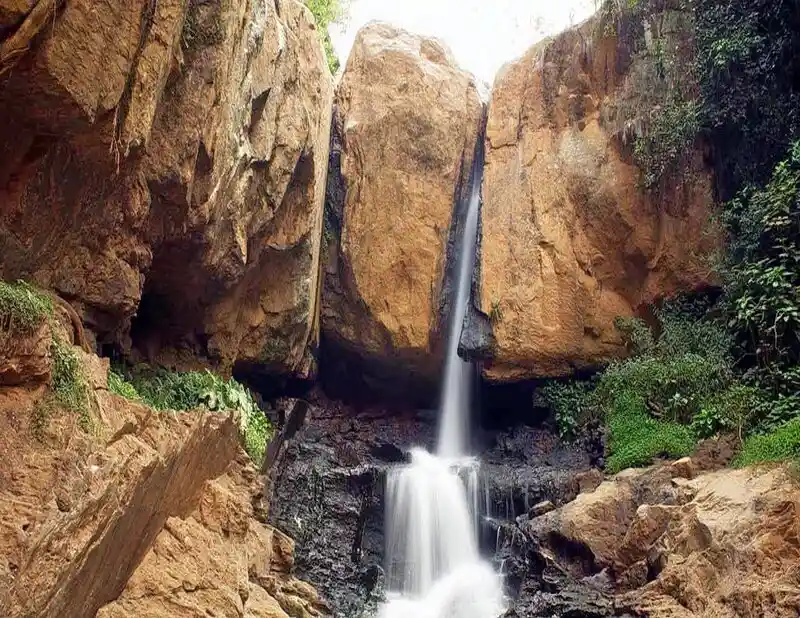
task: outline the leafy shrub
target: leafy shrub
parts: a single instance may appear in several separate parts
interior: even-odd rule
[[[726,277],[726,297],[729,316],[729,326],[736,335],[747,363],[752,367],[751,379],[764,388],[774,393],[775,399],[781,399],[784,406],[800,391],[800,310],[800,142],[796,142],[787,159],[778,164],[769,183],[762,189],[745,188],[728,206],[726,218],[732,237],[730,257],[724,273]],[[800,413],[799,405],[792,415]]]
[[[329,68],[332,74],[336,74],[341,66],[332,44],[328,29],[330,25],[342,19],[346,12],[345,7],[341,0],[305,0],[305,4],[311,11],[315,19],[326,54],[328,62]]]
[[[655,415],[675,421],[689,422],[699,410],[702,402],[708,394],[722,389],[729,383],[731,376],[728,368],[721,364],[717,360],[694,354],[687,354],[676,358],[645,357],[612,364],[602,377],[598,390],[600,401],[611,407],[619,392],[629,391],[642,398]]]
[[[747,415],[742,408],[750,403],[741,392],[734,389],[735,377],[730,350],[730,339],[721,323],[707,317],[704,305],[679,300],[664,305],[656,311],[661,334],[656,338],[644,321],[633,319],[615,321],[631,349],[637,356],[611,364],[601,376],[593,398],[604,412],[609,431],[607,466],[612,471],[636,465],[645,465],[658,455],[681,456],[689,454],[699,434],[722,431],[734,422],[728,415]],[[740,402],[740,409],[728,410],[727,405]]]
[[[734,461],[735,466],[742,467],[759,463],[783,461],[800,458],[800,418],[795,418],[772,432],[765,434],[756,434],[749,437],[745,442],[741,452]]]
[[[607,419],[609,431],[608,448],[610,454],[606,462],[607,470],[612,473],[631,467],[647,465],[656,457],[663,456],[676,458],[688,455],[695,446],[695,438],[690,429],[684,425],[674,422],[656,420],[648,414],[644,398],[630,391],[623,391],[615,397],[613,406]]]
[[[53,304],[51,298],[24,281],[13,283],[0,281],[0,329],[5,330],[26,333],[35,330],[49,317],[53,314]]]
[[[626,344],[628,351],[634,356],[638,356],[652,352],[655,346],[652,330],[643,320],[636,318],[627,318],[617,317],[614,322],[614,326],[621,334]]]
[[[256,464],[261,465],[265,454],[266,444],[272,432],[270,423],[255,401],[249,390],[234,379],[225,380],[209,371],[178,373],[161,370],[140,369],[129,374],[129,382],[113,371],[109,376],[109,389],[131,399],[139,400],[159,411],[173,410],[179,411],[203,408],[212,411],[233,410],[239,412],[240,424],[239,429],[245,449]]]
[[[664,358],[675,358],[688,354],[702,356],[726,366],[731,365],[733,361],[731,352],[733,341],[723,322],[708,317],[708,307],[702,302],[692,302],[688,299],[678,298],[665,304],[656,311],[661,330],[657,344],[657,355]]]
[[[135,387],[132,383],[126,380],[124,376],[113,369],[110,369],[108,375],[108,387],[109,391],[132,401],[142,401],[142,399]]]
[[[593,389],[594,385],[590,382],[573,382],[553,382],[542,387],[537,393],[537,400],[542,403],[553,412],[559,436],[564,439],[570,439],[575,437],[579,428],[584,425],[591,419],[598,416],[598,408],[593,395]]]
[[[759,389],[740,383],[736,383],[726,390],[708,397],[702,402],[700,409],[692,420],[691,425],[693,432],[700,438],[710,438],[725,433],[734,432],[742,436],[750,425],[752,416],[762,403],[764,395]]]

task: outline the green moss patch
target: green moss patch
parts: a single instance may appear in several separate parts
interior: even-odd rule
[[[608,420],[609,435],[608,446],[610,454],[606,463],[609,472],[615,473],[627,468],[649,465],[656,457],[680,458],[689,455],[695,447],[696,442],[694,434],[689,427],[676,422],[659,420],[649,416],[643,399],[632,393],[625,392],[617,397],[614,408]]]

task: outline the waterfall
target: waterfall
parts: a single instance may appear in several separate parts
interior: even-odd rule
[[[419,448],[412,451],[410,464],[398,467],[389,473],[386,496],[386,546],[389,599],[380,612],[380,618],[497,618],[504,610],[501,579],[480,556],[478,546],[478,460],[469,456],[470,396],[474,366],[458,357],[458,347],[468,302],[475,263],[482,166],[482,156],[476,156],[472,177],[472,188],[463,231],[456,244],[456,291],[450,319],[440,412],[438,441],[435,455]]]

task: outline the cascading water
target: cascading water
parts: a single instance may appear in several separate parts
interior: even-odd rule
[[[473,366],[458,356],[458,345],[468,301],[475,262],[480,195],[482,156],[477,156],[472,179],[472,189],[462,236],[457,243],[456,295],[450,322],[437,447],[435,455],[418,448],[411,452],[411,463],[390,472],[387,487],[387,559],[390,599],[381,609],[380,618],[497,618],[504,610],[501,578],[480,558],[477,537],[478,497],[478,461],[469,456],[469,419]]]

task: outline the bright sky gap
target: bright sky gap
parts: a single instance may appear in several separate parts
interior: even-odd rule
[[[347,19],[344,24],[332,26],[330,30],[334,46],[344,65],[358,30],[372,20],[385,21],[414,33],[438,37],[450,47],[461,67],[473,73],[482,81],[491,84],[502,65],[522,55],[533,43],[584,20],[596,10],[596,0],[351,0]]]

